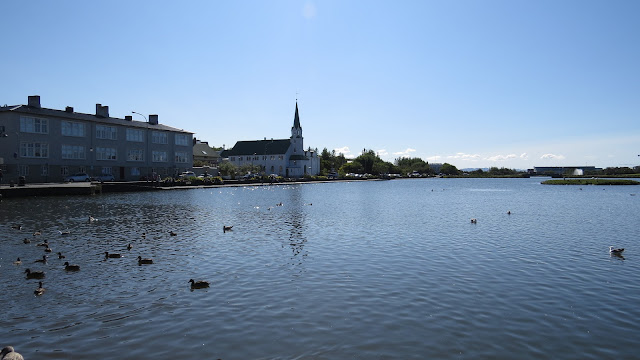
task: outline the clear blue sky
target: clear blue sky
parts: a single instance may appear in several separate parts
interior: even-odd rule
[[[469,1],[179,1],[6,1],[0,2],[2,49],[0,59],[0,104],[25,104],[28,95],[40,95],[43,107],[62,109],[71,105],[79,112],[94,113],[96,102],[110,107],[110,115],[121,118],[133,111],[158,115],[161,123],[195,132],[195,136],[214,145],[231,147],[236,141],[289,137],[297,96],[306,147],[335,149],[351,157],[359,154],[364,148],[376,150],[383,159],[391,161],[399,156],[420,157],[431,162],[448,162],[460,168],[494,166],[516,168],[569,165],[636,166],[640,161],[640,1],[544,1]]]

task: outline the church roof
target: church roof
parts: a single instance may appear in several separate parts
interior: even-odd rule
[[[293,127],[296,128],[301,128],[300,123],[299,117],[298,106],[297,102],[296,101],[296,106],[294,119],[294,123]]]
[[[288,150],[291,144],[290,139],[278,139],[274,140],[268,140],[246,141],[238,141],[233,148],[223,151],[221,155],[222,157],[252,155],[268,155],[285,154]]]

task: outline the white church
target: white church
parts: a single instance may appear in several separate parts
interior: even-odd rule
[[[221,153],[221,157],[226,161],[228,161],[236,166],[240,166],[250,164],[256,166],[260,166],[263,172],[268,175],[273,174],[285,177],[294,178],[302,177],[305,175],[318,175],[320,172],[320,159],[315,151],[308,150],[304,150],[302,132],[300,122],[297,101],[296,104],[294,122],[291,131],[291,137],[288,139],[279,139],[244,141],[238,141],[233,148],[225,150]]]

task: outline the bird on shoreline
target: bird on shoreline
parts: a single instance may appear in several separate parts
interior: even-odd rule
[[[78,271],[80,270],[80,266],[78,265],[70,265],[69,262],[65,262],[64,264],[66,272],[67,271]]]
[[[209,282],[205,281],[195,281],[192,279],[188,280],[191,284],[191,289],[206,288],[210,287],[209,286]]]
[[[623,253],[625,249],[623,248],[613,248],[613,246],[609,246],[609,252],[612,254],[622,254],[622,251]]]
[[[37,296],[41,296],[45,291],[47,289],[43,288],[43,284],[40,280],[39,285],[39,286],[35,291],[34,289],[34,294]]]
[[[42,271],[33,271],[33,273],[30,269],[26,269],[25,271],[27,279],[41,279],[45,277],[45,273]]]
[[[153,260],[149,258],[141,258],[141,256],[138,256],[138,263],[139,265],[146,264],[153,264]]]
[[[12,346],[8,346],[3,348],[0,352],[0,360],[24,360],[23,356],[15,351],[13,347]]]

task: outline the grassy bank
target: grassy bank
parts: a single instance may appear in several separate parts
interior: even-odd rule
[[[542,184],[549,185],[639,185],[640,182],[632,180],[623,180],[601,179],[566,179],[562,180],[547,180],[542,182]]]

